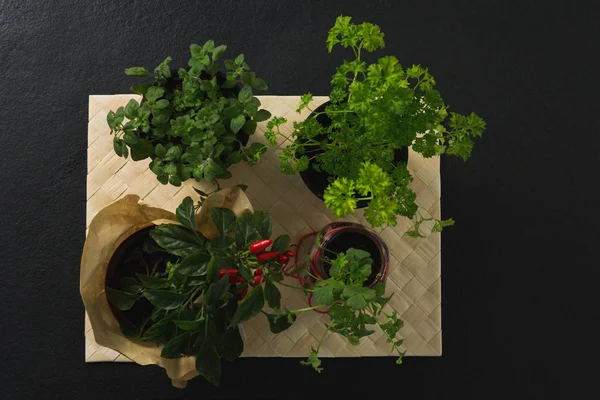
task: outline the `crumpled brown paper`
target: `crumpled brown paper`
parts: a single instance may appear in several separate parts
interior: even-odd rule
[[[103,209],[96,215],[90,224],[82,255],[80,275],[80,290],[91,324],[96,342],[100,345],[117,351],[140,365],[156,364],[165,369],[174,386],[185,387],[187,381],[198,375],[195,366],[195,357],[185,357],[178,359],[165,359],[160,357],[162,347],[154,344],[126,338],[121,333],[118,321],[114,316],[107,301],[105,291],[105,280],[110,258],[118,246],[128,237],[134,233],[149,226],[165,223],[177,223],[173,213],[161,209],[139,204],[139,196],[129,195]],[[242,190],[238,187],[222,190],[209,196],[203,204],[196,218],[197,229],[210,239],[219,235],[218,231],[210,217],[210,209],[214,207],[223,207],[231,209],[237,218],[247,211],[253,212],[252,205]]]

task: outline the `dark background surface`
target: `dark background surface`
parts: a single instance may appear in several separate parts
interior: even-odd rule
[[[0,218],[1,268],[0,291],[2,364],[0,399],[103,398],[308,398],[330,397],[490,398],[577,398],[597,367],[586,367],[596,346],[593,271],[597,268],[598,206],[599,93],[597,56],[600,33],[597,2],[351,1],[243,1],[186,2],[96,1],[29,2],[0,0],[0,169],[1,173]],[[84,363],[83,306],[78,293],[78,268],[85,230],[86,141],[88,94],[127,93],[130,80],[122,73],[125,67],[137,65],[154,66],[169,54],[176,60],[187,60],[189,43],[211,40],[229,45],[228,55],[244,52],[251,67],[269,83],[269,94],[327,94],[329,77],[346,54],[341,48],[328,55],[324,43],[327,31],[340,13],[380,25],[386,36],[385,54],[395,54],[403,65],[418,63],[429,67],[445,100],[458,112],[478,112],[489,126],[468,164],[456,159],[442,159],[443,212],[458,222],[443,234],[443,356],[439,358],[408,358],[403,366],[395,366],[393,358],[324,360],[325,371],[320,376],[294,359],[244,359],[224,366],[222,384],[218,390],[198,378],[184,391],[174,390],[159,367]]]

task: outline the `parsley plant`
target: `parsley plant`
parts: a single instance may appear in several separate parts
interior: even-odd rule
[[[306,170],[311,165],[318,171],[326,172],[330,177],[330,183],[324,194],[325,205],[338,217],[354,213],[358,200],[369,201],[365,216],[371,226],[396,225],[397,215],[412,218],[417,214],[416,194],[408,187],[413,179],[405,163],[396,160],[396,151],[408,147],[428,158],[446,153],[467,160],[471,154],[475,139],[481,136],[486,124],[477,114],[463,115],[448,111],[448,107],[435,87],[435,79],[426,68],[419,65],[403,68],[395,56],[383,56],[370,65],[363,60],[364,51],[371,52],[384,48],[384,34],[377,25],[369,23],[353,24],[350,17],[340,15],[329,32],[326,42],[329,53],[338,45],[352,50],[353,59],[344,61],[337,69],[331,80],[330,104],[322,111],[316,112],[310,106],[313,97],[310,93],[303,95],[297,112],[308,109],[313,113],[305,121],[294,123],[293,145],[282,149],[280,156],[281,172],[292,174]],[[280,125],[286,121],[283,117],[268,123],[266,138],[275,147]],[[330,126],[324,127],[316,119],[324,113],[331,121]],[[437,228],[442,228],[452,223],[435,219]]]

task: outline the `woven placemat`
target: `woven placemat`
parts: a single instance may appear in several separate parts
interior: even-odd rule
[[[441,233],[430,233],[432,224],[423,224],[420,231],[428,237],[421,240],[402,236],[413,225],[406,218],[399,218],[397,226],[378,230],[390,249],[390,263],[386,295],[394,293],[385,312],[397,311],[405,323],[399,334],[404,338],[403,348],[411,356],[439,356],[442,352],[441,319]],[[197,197],[193,187],[209,192],[213,189],[211,185],[190,180],[180,187],[160,184],[148,168],[149,160],[136,162],[116,156],[113,150],[112,139],[106,120],[107,113],[125,104],[131,99],[141,100],[137,95],[91,95],[89,101],[87,198],[87,225],[102,208],[128,194],[137,194],[145,204],[174,212],[185,196]],[[247,194],[256,210],[268,211],[273,219],[273,236],[286,233],[296,239],[337,219],[325,207],[323,203],[307,189],[299,175],[285,176],[279,170],[279,160],[273,149],[269,150],[259,164],[253,167],[240,163],[230,168],[234,178],[222,182],[222,188],[241,183],[248,185]],[[303,312],[289,330],[276,335],[271,333],[265,316],[261,314],[243,325],[246,337],[243,356],[259,356],[306,357],[322,335],[328,317],[314,312]],[[408,167],[415,178],[411,186],[417,195],[417,202],[423,215],[440,217],[440,178],[438,158],[424,159],[420,154],[410,151]],[[358,346],[350,345],[342,336],[330,334],[321,347],[320,355],[324,357],[388,356],[394,354],[384,335],[377,329],[371,336],[363,338]],[[305,119],[310,111],[297,114],[300,96],[258,96],[263,106],[275,116],[284,116],[289,120],[281,131],[287,136],[291,135],[293,122]],[[117,352],[97,345],[87,315],[85,321],[86,350],[85,355],[86,362],[130,361]],[[306,307],[306,297],[299,291],[281,286],[282,306],[292,309]],[[265,142],[263,134],[266,123],[262,122],[249,142]],[[359,209],[355,215],[342,219],[368,225]],[[327,97],[314,97],[311,109],[327,101]],[[282,139],[278,145],[287,146],[291,141]]]

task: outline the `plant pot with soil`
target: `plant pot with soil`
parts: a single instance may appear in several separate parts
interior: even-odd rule
[[[413,178],[407,167],[408,147],[427,158],[444,154],[456,155],[465,160],[470,156],[476,138],[481,136],[486,123],[475,114],[463,115],[447,111],[448,107],[435,87],[435,80],[426,68],[416,65],[403,69],[395,56],[385,56],[370,64],[363,60],[364,51],[372,52],[384,47],[383,35],[378,26],[369,23],[353,24],[350,17],[339,16],[330,31],[326,42],[329,53],[337,45],[352,49],[354,58],[338,67],[331,80],[332,89],[329,95],[330,101],[317,109],[311,109],[312,94],[303,95],[297,112],[307,109],[312,112],[305,120],[294,124],[292,136],[294,141],[289,147],[281,148],[280,161],[281,172],[288,174],[300,173],[310,190],[325,201],[325,205],[338,217],[354,213],[357,208],[367,206],[365,217],[372,226],[396,225],[398,215],[410,218],[416,217],[414,235],[419,237],[416,196],[409,186]],[[286,118],[273,118],[267,125],[265,137],[275,147],[280,125],[286,122]],[[454,221],[435,220],[435,230],[439,231]]]
[[[268,120],[272,115],[265,109],[260,109],[261,102],[253,95],[253,90],[266,90],[268,85],[251,71],[242,54],[231,60],[221,61],[227,46],[215,46],[214,41],[210,40],[202,46],[194,44],[190,45],[191,57],[188,63],[189,69],[179,69],[176,73],[168,66],[172,60],[169,56],[151,72],[142,67],[126,68],[125,74],[136,77],[151,77],[150,81],[130,87],[133,92],[143,96],[141,103],[133,99],[126,105],[108,113],[107,121],[113,135],[114,150],[117,155],[126,158],[130,155],[135,162],[151,157],[150,168],[162,184],[169,183],[176,186],[191,178],[217,183],[216,179],[226,179],[231,177],[228,167],[243,160],[251,164],[257,163],[267,147],[257,142],[247,146],[249,135],[254,134],[258,122]]]
[[[214,201],[214,195],[197,205],[187,196],[176,210],[176,219],[144,220],[150,212],[146,209],[138,212],[132,199],[127,198],[103,211],[92,222],[82,261],[82,294],[98,344],[117,350],[140,364],[157,364],[163,366],[176,385],[184,387],[186,381],[199,374],[217,386],[221,380],[221,358],[232,362],[243,352],[243,341],[239,325],[263,311],[272,322],[274,316],[264,311],[265,303],[273,310],[279,310],[281,296],[275,284],[283,279],[281,256],[287,257],[290,238],[286,234],[271,240],[271,218],[266,212],[253,211],[241,190],[236,187],[224,198]],[[292,321],[280,321],[270,327],[279,333],[291,326]],[[98,236],[113,235],[101,246],[97,245]],[[113,226],[123,226],[118,237],[114,239]],[[106,254],[106,261],[98,263],[98,257]],[[131,215],[136,213],[141,215],[132,223]],[[230,208],[216,206],[228,204]]]
[[[316,312],[329,314],[330,319],[326,324],[326,328],[317,345],[312,347],[308,359],[301,364],[311,366],[318,372],[322,371],[321,362],[318,356],[320,348],[328,334],[335,333],[342,335],[353,345],[358,345],[361,338],[370,335],[378,328],[385,334],[392,348],[398,356],[397,363],[401,363],[405,353],[400,347],[404,340],[396,337],[403,324],[395,311],[390,313],[384,308],[392,296],[385,297],[385,280],[387,276],[389,254],[387,247],[381,238],[372,230],[359,224],[343,222],[336,222],[327,225],[316,234],[316,239],[306,260],[283,269],[284,275],[298,279],[308,298],[308,307],[298,310],[289,310],[275,315],[275,320],[294,320],[300,312]]]
[[[372,230],[362,225],[349,222],[334,222],[325,226],[318,232],[316,240],[310,252],[310,259],[314,272],[318,279],[326,280],[331,276],[330,272],[331,264],[329,260],[331,256],[346,252],[351,248],[367,252],[370,256],[372,263],[371,273],[365,282],[365,286],[372,287],[383,282],[387,276],[389,265],[389,254],[387,246],[380,236]]]

